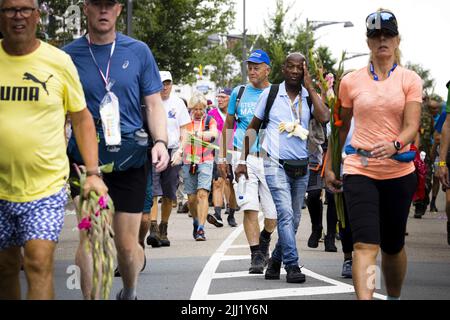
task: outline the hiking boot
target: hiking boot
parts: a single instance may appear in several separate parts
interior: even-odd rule
[[[345,278],[351,279],[352,277],[352,261],[350,258],[349,260],[345,260],[343,264],[341,276]]]
[[[195,238],[196,241],[206,241],[205,233],[203,229],[199,229],[201,230],[197,230],[197,231],[194,238]]]
[[[285,268],[287,273],[286,280],[289,283],[301,283],[305,282],[306,278],[304,274],[301,271],[300,267],[296,265],[292,265],[294,266],[286,266],[286,268]]]
[[[223,221],[220,215],[220,214],[215,213],[213,214],[208,213],[207,217],[207,221],[211,224],[219,228],[222,227],[223,227]]]
[[[257,251],[257,252],[251,254],[251,266],[249,269],[249,274],[263,274],[264,272],[265,258],[262,252],[261,251]]]
[[[189,212],[188,204],[187,202],[183,204],[181,203],[183,202],[179,202],[178,206],[177,213],[184,214]]]
[[[265,274],[265,279],[268,280],[279,280],[280,278],[280,276],[281,262],[277,261],[272,258],[271,257],[268,261],[268,265]]]
[[[328,252],[337,252],[337,248],[335,245],[335,234],[330,234],[325,236],[324,245],[325,243],[325,251]]]
[[[154,248],[160,247],[161,246],[160,235],[157,223],[156,221],[151,221],[150,229],[150,233],[146,240],[146,243]]]
[[[237,227],[238,225],[235,220],[234,216],[234,212],[233,214],[230,213],[227,218],[227,221],[230,227]]]
[[[319,243],[319,241],[322,235],[322,228],[316,228],[318,229],[313,229],[311,234],[308,240],[308,244],[307,242],[308,247],[313,248],[317,248]]]
[[[170,246],[170,242],[167,236],[167,232],[168,224],[167,222],[161,222],[159,226],[160,242],[162,247],[168,247]]]
[[[261,236],[261,234],[260,233],[259,242],[260,250],[263,254],[265,258],[265,261],[264,266],[267,266],[269,258],[269,250],[271,238],[267,239]]]

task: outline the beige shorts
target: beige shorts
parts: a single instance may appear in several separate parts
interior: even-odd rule
[[[237,203],[242,210],[262,211],[266,219],[277,219],[277,215],[276,208],[269,189],[265,179],[263,159],[262,158],[258,158],[252,155],[248,155],[247,160],[247,166],[248,180],[246,181],[244,201],[239,200],[238,193],[238,187],[236,181],[233,180]],[[239,158],[240,160],[241,152],[237,151],[233,151],[232,165],[233,173],[236,169]]]

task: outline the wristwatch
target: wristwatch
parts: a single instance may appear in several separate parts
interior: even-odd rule
[[[403,144],[401,141],[397,140],[396,139],[393,143],[396,150],[398,151],[402,149],[404,145]]]
[[[103,175],[99,167],[95,168],[97,169],[91,170],[87,170],[86,173],[86,177],[95,175],[101,178],[103,177]]]

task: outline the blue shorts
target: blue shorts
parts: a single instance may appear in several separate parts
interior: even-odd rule
[[[47,240],[57,242],[64,223],[65,207],[67,200],[67,193],[65,188],[51,196],[41,199],[29,202],[18,203],[0,200],[0,251],[15,246],[19,247],[24,246],[27,241],[34,240]]]
[[[198,190],[203,189],[209,192],[211,188],[213,169],[213,162],[206,162],[198,165],[197,172],[195,175],[191,175],[189,171],[190,169],[190,165],[184,164],[183,167],[183,173],[184,181],[185,193],[189,195],[196,194]]]

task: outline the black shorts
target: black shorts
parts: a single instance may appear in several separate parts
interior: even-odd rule
[[[132,168],[128,170],[119,172],[115,172],[104,174],[103,179],[108,189],[108,193],[113,201],[116,212],[134,213],[139,214],[143,212],[146,191],[146,187],[148,175],[149,165],[148,163],[140,168]],[[74,197],[79,195],[79,187],[73,186],[71,183],[71,195]],[[70,173],[71,177],[77,177],[77,175],[73,168],[72,161],[70,161],[71,165],[70,164],[71,169]]]
[[[415,172],[401,178],[385,180],[377,180],[361,175],[346,175],[344,178],[343,187],[353,241],[355,243],[378,244],[386,254],[396,254],[401,251],[404,245],[406,226],[413,195],[416,189],[417,183],[417,178]]]
[[[167,168],[163,171],[158,173],[153,167],[152,174],[152,193],[153,197],[157,197],[162,196],[171,200],[176,201],[177,199],[176,193],[179,185],[179,172],[182,166],[181,165],[173,166],[169,164]],[[169,150],[169,155],[172,156],[172,150]]]

